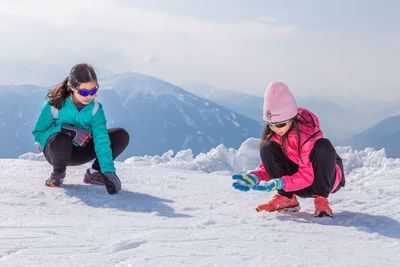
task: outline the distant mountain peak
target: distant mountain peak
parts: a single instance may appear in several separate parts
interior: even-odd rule
[[[179,87],[167,82],[157,78],[150,76],[138,73],[130,72],[124,72],[126,73],[116,74],[109,77],[103,82],[102,87],[105,89],[115,89],[122,99],[128,99],[137,95],[153,96],[168,95],[174,95],[180,97],[188,92]]]

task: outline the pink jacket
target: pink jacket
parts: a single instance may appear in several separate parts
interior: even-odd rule
[[[300,190],[309,186],[313,183],[314,175],[312,163],[309,159],[309,155],[313,148],[315,143],[318,139],[323,138],[323,134],[319,127],[319,120],[315,115],[306,109],[302,108],[298,108],[298,114],[303,115],[297,117],[301,120],[303,116],[306,120],[313,119],[316,125],[313,129],[309,127],[299,124],[300,136],[303,144],[300,149],[300,153],[302,161],[300,159],[297,150],[298,144],[296,131],[293,129],[288,136],[288,141],[290,145],[286,144],[285,147],[287,157],[299,166],[298,172],[290,176],[274,177],[272,178],[280,178],[284,181],[284,186],[283,190],[289,192]],[[249,173],[255,174],[262,180],[268,181],[270,178],[266,172],[262,162],[258,169]],[[336,163],[336,179],[332,191],[334,191],[338,185],[341,179],[341,171],[338,165]],[[274,135],[271,140],[281,145],[281,136],[277,135]],[[316,135],[306,142],[305,142],[309,137],[316,133]]]

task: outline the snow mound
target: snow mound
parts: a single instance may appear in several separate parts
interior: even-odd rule
[[[379,150],[369,147],[362,150],[356,150],[351,147],[347,146],[340,146],[336,148],[337,153],[341,156],[344,165],[345,173],[348,174],[353,171],[360,168],[373,169],[391,169],[400,167],[400,159],[396,158],[387,158],[386,155],[385,149],[383,148]]]
[[[132,157],[125,160],[125,163],[131,164],[148,165],[163,165],[167,167],[182,169],[203,171],[209,173],[218,171],[239,172],[246,172],[257,167],[260,162],[258,148],[259,139],[255,138],[248,138],[237,150],[233,148],[227,148],[222,144],[206,153],[201,153],[195,157],[194,157],[191,149],[184,150],[177,152],[175,156],[173,151],[169,150],[161,156],[155,155],[157,156]]]
[[[18,159],[26,160],[37,161],[45,161],[45,157],[44,157],[43,153],[37,153],[29,152],[24,154],[23,154],[18,157]]]
[[[206,153],[202,153],[195,157],[190,149],[177,152],[174,157],[174,153],[171,149],[161,156],[155,156],[133,157],[127,159],[124,163],[154,166],[156,165],[180,169],[195,170],[203,171],[208,173],[217,172],[244,173],[257,168],[260,163],[260,159],[258,147],[259,139],[255,138],[248,138],[237,150],[233,148],[227,148],[223,145],[220,145]],[[400,167],[400,159],[387,158],[384,149],[377,150],[369,147],[362,150],[356,150],[348,146],[339,146],[335,148],[337,152],[342,158],[346,175],[348,175],[353,171],[363,168],[367,170],[386,169],[391,169]]]
[[[198,170],[209,173],[216,172],[244,173],[257,168],[260,163],[260,159],[258,147],[259,139],[255,138],[248,138],[237,150],[233,148],[227,148],[223,145],[220,145],[206,153],[202,153],[195,157],[190,149],[177,152],[174,157],[174,153],[171,149],[161,156],[155,156],[133,157],[127,159],[124,163],[132,164],[147,165],[155,167],[157,165],[179,169]],[[400,167],[400,159],[386,158],[386,154],[384,149],[377,150],[373,148],[366,148],[362,150],[356,150],[348,146],[339,146],[335,148],[342,159],[344,164],[345,174],[348,175],[353,171],[363,168],[372,170],[381,169],[391,169]]]

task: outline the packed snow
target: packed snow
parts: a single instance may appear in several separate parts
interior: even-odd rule
[[[132,157],[122,162],[116,162],[117,172],[124,187],[118,195],[108,195],[104,187],[82,184],[82,177],[89,164],[67,168],[67,176],[62,188],[49,188],[43,185],[52,168],[40,154],[27,153],[18,159],[0,159],[1,194],[0,209],[0,266],[342,266],[375,266],[379,265],[398,266],[400,259],[400,204],[399,192],[400,159],[386,158],[384,150],[367,149],[360,151],[354,150],[350,147],[336,147],[345,162],[347,186],[329,197],[335,217],[313,218],[313,199],[299,199],[302,210],[296,213],[256,213],[255,207],[270,200],[275,193],[255,192],[241,192],[233,189],[231,175],[256,168],[259,163],[257,139],[252,138],[243,143],[239,149],[227,148],[221,145],[206,153],[194,157],[190,149],[178,152],[169,151],[161,156]]]

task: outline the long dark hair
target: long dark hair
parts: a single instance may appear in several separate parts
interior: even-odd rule
[[[301,130],[299,128],[299,124],[305,125],[307,127],[314,129],[316,125],[316,124],[312,117],[307,115],[307,119],[304,113],[300,111],[292,120],[292,124],[288,130],[281,138],[282,142],[281,143],[281,148],[285,155],[286,157],[287,153],[285,144],[288,144],[293,148],[289,142],[288,140],[288,136],[290,132],[294,129],[296,131],[297,137],[297,143],[298,145],[296,149],[300,160],[303,162],[301,157],[300,150],[302,143],[301,137],[300,134]],[[267,142],[272,139],[272,138],[275,134],[272,130],[270,126],[267,124],[264,129],[261,138],[259,145],[259,149]]]
[[[78,64],[72,67],[69,75],[60,83],[54,88],[49,90],[47,96],[49,99],[49,104],[57,108],[57,109],[61,109],[65,102],[66,98],[70,96],[72,92],[70,86],[77,88],[81,83],[89,82],[93,81],[97,82],[97,77],[93,67],[87,64],[83,63],[84,64]]]

